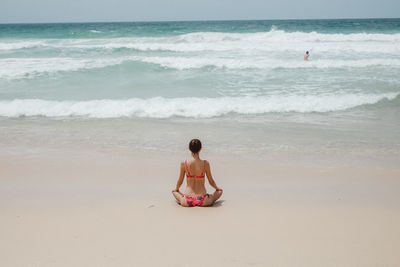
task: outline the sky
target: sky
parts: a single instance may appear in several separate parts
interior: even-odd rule
[[[159,0],[0,0],[0,23],[30,23],[53,22],[97,22],[120,21],[169,21],[192,20],[230,20],[253,19],[318,19],[341,18],[400,18],[400,0],[277,0],[273,1],[267,0]]]

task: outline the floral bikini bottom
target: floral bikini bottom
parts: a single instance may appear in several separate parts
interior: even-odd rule
[[[201,196],[190,196],[184,195],[186,199],[187,205],[190,207],[200,206],[202,205],[204,201],[205,195]]]

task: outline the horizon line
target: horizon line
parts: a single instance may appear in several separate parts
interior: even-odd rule
[[[69,21],[61,22],[63,21],[45,22],[0,22],[0,25],[26,24],[72,24],[77,23],[75,24],[84,23],[151,23],[174,22],[208,22],[241,21],[285,21],[308,20],[359,20],[382,19],[400,19],[400,17],[357,17],[352,18],[319,18],[297,19],[293,18],[279,19],[214,19],[206,20],[208,19],[201,20],[203,19],[195,20],[132,20],[110,21]]]

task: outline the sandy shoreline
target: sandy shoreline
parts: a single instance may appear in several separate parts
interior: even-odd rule
[[[4,266],[245,266],[397,266],[400,258],[397,252],[400,248],[400,168],[386,169],[378,166],[346,167],[303,166],[297,163],[279,165],[258,159],[209,156],[217,183],[226,190],[219,204],[210,208],[182,208],[175,204],[170,192],[177,179],[177,164],[184,154],[169,154],[156,152],[119,154],[113,153],[106,154],[62,151],[64,153],[38,155],[32,158],[0,156],[1,182],[0,213],[0,257]]]

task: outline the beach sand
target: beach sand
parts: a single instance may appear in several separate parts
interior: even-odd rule
[[[204,208],[185,208],[177,205],[171,194],[178,176],[179,161],[186,155],[153,151],[136,151],[132,152],[69,150],[64,148],[45,151],[27,156],[20,154],[0,153],[0,252],[1,266],[261,266],[399,266],[400,257],[400,168],[381,168],[377,166],[340,166],[306,165],[295,162],[280,164],[256,158],[234,156],[208,155],[217,184],[225,190],[221,200],[212,207]]]

